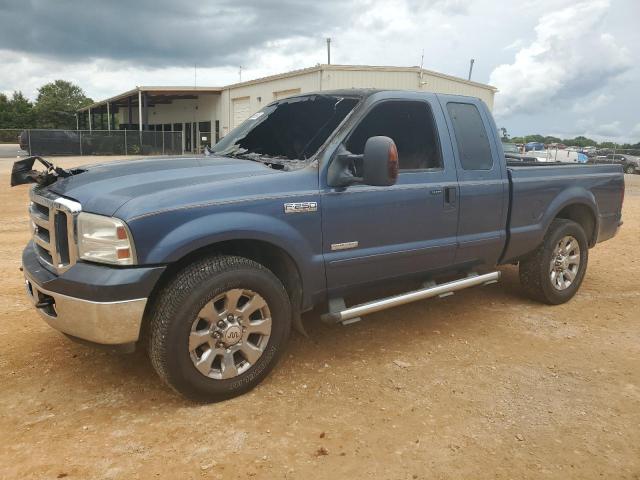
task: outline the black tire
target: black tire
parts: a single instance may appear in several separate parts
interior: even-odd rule
[[[190,399],[201,402],[213,402],[228,399],[245,393],[261,382],[275,365],[287,342],[291,328],[291,305],[287,293],[279,279],[269,270],[252,260],[235,256],[211,256],[197,261],[178,272],[172,280],[161,289],[150,310],[148,330],[148,350],[151,362],[160,377],[177,392]],[[226,379],[209,378],[195,368],[189,349],[189,337],[194,321],[203,307],[218,295],[234,288],[247,289],[258,293],[267,303],[271,316],[271,332],[262,355],[248,370],[232,378]]]
[[[540,246],[533,252],[519,261],[519,275],[521,284],[528,296],[534,300],[551,305],[555,305],[567,302],[573,297],[581,285],[587,268],[588,258],[588,243],[586,235],[582,227],[574,221],[563,219],[554,219],[551,224]],[[580,250],[580,263],[575,277],[570,286],[563,290],[556,289],[550,277],[550,266],[554,249],[565,236],[571,236],[577,240]]]
[[[625,173],[630,174],[636,173],[635,172],[635,167],[632,165],[626,165],[624,169]]]

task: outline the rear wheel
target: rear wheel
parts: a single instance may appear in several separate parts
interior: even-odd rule
[[[560,304],[568,301],[574,296],[581,284],[586,271],[588,259],[588,244],[586,236],[581,226],[575,222],[563,219],[554,219],[541,245],[531,254],[520,261],[519,274],[521,283],[527,293],[532,299],[549,304]]]
[[[630,174],[636,173],[635,172],[635,167],[632,165],[627,165],[624,170],[625,170],[625,173]]]
[[[206,258],[184,268],[159,294],[152,308],[149,329],[149,351],[152,364],[162,379],[178,392],[189,398],[199,401],[219,401],[245,393],[262,381],[275,364],[285,345],[289,335],[291,322],[291,308],[289,298],[282,284],[274,274],[259,264],[246,258],[231,256],[215,256]]]

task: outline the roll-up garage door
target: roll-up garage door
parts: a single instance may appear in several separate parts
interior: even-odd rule
[[[234,128],[240,124],[249,117],[250,113],[250,97],[232,98],[233,124]]]
[[[300,87],[295,89],[293,89],[278,91],[274,92],[274,100],[278,100],[299,94],[301,91]]]

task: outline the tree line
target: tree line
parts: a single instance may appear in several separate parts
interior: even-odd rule
[[[525,144],[525,143],[534,142],[546,144],[563,144],[567,146],[574,146],[582,148],[589,147],[603,148],[634,149],[640,149],[640,142],[633,144],[628,143],[620,144],[608,141],[600,142],[584,136],[579,136],[572,138],[567,138],[563,139],[558,137],[550,136],[545,136],[538,134],[512,137],[507,133],[505,128],[500,128],[502,141],[506,143]]]
[[[93,100],[86,96],[82,88],[70,82],[62,80],[57,80],[39,87],[36,101],[32,102],[19,91],[15,91],[10,97],[0,92],[0,129],[19,129],[34,128],[57,129],[76,129],[76,111],[80,108],[92,104]]]

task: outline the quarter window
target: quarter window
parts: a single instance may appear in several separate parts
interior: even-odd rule
[[[493,159],[486,130],[479,112],[476,106],[472,104],[460,103],[448,103],[447,108],[452,122],[461,164],[464,170],[490,170],[493,165]]]

